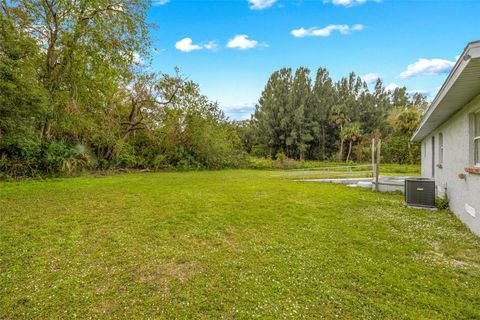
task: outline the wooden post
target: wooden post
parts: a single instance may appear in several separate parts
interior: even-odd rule
[[[378,140],[377,151],[376,162],[375,169],[376,167],[375,174],[375,190],[378,191],[379,191],[379,179],[380,165],[381,147],[381,139]]]
[[[375,138],[372,138],[372,153],[371,157],[372,163],[372,181],[375,176]]]

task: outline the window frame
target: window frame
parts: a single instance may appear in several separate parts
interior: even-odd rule
[[[441,132],[440,131],[438,140],[439,148],[439,164],[443,164],[444,160],[444,144],[443,133]]]
[[[480,151],[477,149],[480,149],[480,136],[476,137],[475,136],[473,140],[474,148],[474,166],[476,167],[480,167],[480,157],[479,155]],[[479,159],[476,158],[479,157]]]
[[[473,154],[474,167],[480,167],[480,115],[480,111],[479,111],[473,114],[473,146],[474,156]]]

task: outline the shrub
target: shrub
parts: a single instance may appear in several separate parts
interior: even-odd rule
[[[267,155],[266,150],[264,146],[262,145],[256,145],[251,148],[250,155],[257,157],[263,157]]]
[[[139,166],[141,162],[139,158],[136,156],[134,146],[120,140],[116,142],[113,160],[115,166],[122,168],[134,168]]]
[[[437,209],[441,210],[448,209],[449,207],[449,200],[446,194],[444,197],[436,197],[435,202],[435,206],[436,204]]]
[[[43,172],[46,172],[50,175],[56,175],[61,174],[72,175],[85,170],[89,170],[95,168],[98,162],[92,152],[84,145],[80,144],[70,147],[67,143],[54,141],[47,141],[42,144],[42,156],[40,160]]]
[[[166,155],[162,154],[158,154],[154,159],[153,158],[152,165],[155,170],[159,170],[164,169],[171,167],[171,166]]]
[[[279,162],[281,163],[282,162],[286,159],[287,159],[287,155],[286,157],[285,153],[281,152],[279,152],[275,155],[275,159]]]

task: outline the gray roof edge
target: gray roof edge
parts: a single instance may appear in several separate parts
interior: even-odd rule
[[[423,116],[419,126],[413,135],[411,139],[413,141],[418,141],[422,140],[422,139],[431,132],[422,133],[422,129],[429,119],[431,115],[451,88],[453,84],[471,59],[478,58],[480,57],[480,40],[479,40],[468,43],[467,45],[454,66],[432,102],[427,110]]]

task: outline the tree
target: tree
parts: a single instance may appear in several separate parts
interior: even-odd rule
[[[350,123],[345,126],[341,132],[342,139],[349,142],[349,147],[347,155],[346,162],[348,162],[350,158],[353,143],[358,141],[361,137],[361,130],[360,123],[358,122],[353,122],[355,123]]]
[[[264,145],[269,151],[269,155],[275,155],[279,152],[284,152],[288,153],[288,146],[287,139],[290,135],[291,129],[291,118],[294,116],[289,112],[291,85],[292,87],[292,73],[290,68],[284,68],[273,73],[269,79],[262,93],[255,111],[253,124],[257,133],[258,141]]]
[[[136,56],[147,53],[148,43],[146,17],[148,2],[139,0],[99,0],[95,1],[83,0],[14,0],[2,3],[3,14],[10,16],[21,29],[27,30],[42,48],[41,60],[39,73],[41,82],[48,93],[48,104],[50,111],[46,116],[42,128],[41,135],[47,138],[54,134],[58,137],[69,137],[70,142],[74,143],[80,140],[83,133],[91,123],[88,114],[96,110],[108,108],[120,86],[128,80],[132,63]],[[56,125],[52,132],[52,124]]]
[[[313,143],[311,157],[316,159],[325,160],[330,154],[327,150],[327,145],[329,149],[333,149],[333,144],[327,136],[331,136],[331,131],[332,127],[329,120],[334,102],[334,89],[333,84],[328,72],[325,68],[318,68],[316,76],[315,83],[312,90],[313,110],[310,118],[312,130],[312,134],[314,138]]]
[[[150,50],[146,18],[149,1],[132,0],[5,0],[0,3],[0,178],[6,176],[74,174],[83,170],[118,168],[219,168],[239,165],[243,155],[234,125],[228,122],[218,105],[201,94],[197,84],[178,75],[148,73],[149,54]]]
[[[287,155],[293,158],[305,159],[305,154],[309,147],[309,143],[313,140],[310,130],[313,125],[311,115],[313,115],[311,89],[311,80],[309,76],[310,70],[302,67],[296,70],[293,80],[290,95],[290,101],[288,111],[292,116],[291,121],[292,126],[291,131],[287,133],[287,138],[286,143],[288,148]]]
[[[394,134],[399,136],[406,137],[406,143],[409,157],[410,161],[414,161],[413,147],[411,139],[417,127],[419,126],[421,118],[421,114],[419,108],[414,106],[410,107],[402,110],[398,113],[392,117],[391,122],[392,121],[391,125],[394,130]]]
[[[18,161],[15,170],[20,173],[31,174],[32,166],[28,161],[24,161],[26,157],[37,158],[40,146],[39,137],[36,130],[44,114],[46,105],[46,93],[40,83],[36,70],[36,66],[39,50],[34,40],[16,27],[13,20],[4,14],[0,14],[0,159],[4,159],[0,165],[0,172],[8,166],[13,165],[12,161]]]
[[[339,149],[337,157],[338,162],[339,161],[343,161],[344,145],[345,137],[341,134],[345,125],[350,121],[347,117],[346,108],[345,104],[338,104],[333,107],[332,112],[330,116],[330,119],[335,125],[339,130],[338,129],[339,143]]]
[[[175,83],[165,79],[171,91],[177,91],[175,98],[166,104],[156,127],[154,139],[160,139],[160,150],[159,154],[166,158],[168,162],[181,167],[192,167],[217,168],[238,166],[241,156],[241,143],[233,124],[229,123],[216,102],[212,102],[205,96],[200,93],[198,85],[192,82],[185,82],[178,90]]]
[[[333,84],[327,70],[322,68],[317,70],[315,81],[312,87],[308,68],[298,68],[292,79],[290,69],[284,69],[274,72],[270,78],[260,100],[255,113],[250,121],[251,129],[247,143],[254,140],[257,146],[248,150],[270,150],[269,155],[284,151],[288,157],[303,159],[328,159],[335,155],[338,161],[348,160],[360,160],[365,152],[361,149],[371,137],[384,138],[385,144],[384,150],[390,150],[395,159],[402,159],[402,152],[409,161],[417,161],[416,146],[410,143],[409,138],[418,124],[420,114],[426,107],[425,97],[419,94],[409,95],[405,87],[387,91],[379,78],[375,84],[372,93],[364,81],[353,72]],[[358,152],[351,153],[355,147]],[[347,149],[344,143],[348,143]]]

